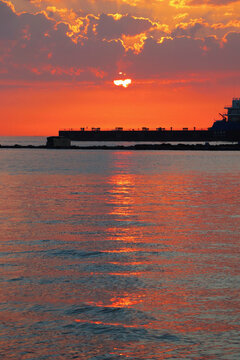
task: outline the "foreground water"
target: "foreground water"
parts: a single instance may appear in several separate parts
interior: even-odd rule
[[[65,359],[110,360],[127,359],[133,360],[164,359],[211,359],[238,360],[240,351],[239,340],[240,321],[239,308],[239,295],[240,189],[239,185],[240,171],[239,153],[235,152],[183,152],[85,151],[2,149],[0,155],[0,353],[1,359]]]

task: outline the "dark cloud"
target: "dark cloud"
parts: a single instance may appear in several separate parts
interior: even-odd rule
[[[201,22],[197,22],[197,21],[195,22],[190,22],[189,24],[181,23],[177,25],[175,29],[172,33],[171,35],[174,37],[179,36],[188,36],[193,38],[204,32],[205,29],[207,28],[209,34],[209,26],[206,26],[208,25]]]
[[[102,14],[99,19],[96,29],[98,34],[101,38],[112,39],[120,38],[123,34],[127,36],[133,36],[139,34],[148,30],[151,28],[157,27],[150,20],[141,18],[136,18],[128,15],[124,15],[118,19],[115,19],[114,16]]]
[[[182,22],[176,25],[175,29],[171,33],[171,37],[181,37],[200,38],[202,39],[213,36],[217,37],[218,39],[222,39],[226,34],[230,32],[234,32],[239,33],[239,27],[240,21],[230,21],[224,24],[223,23],[211,24],[207,23],[207,22],[200,18],[201,19],[193,19],[188,22]]]
[[[240,33],[233,32],[229,32],[225,37],[222,50],[223,54],[222,55],[222,62],[226,64],[226,66],[234,71],[234,70],[239,71],[240,69]]]
[[[124,47],[120,41],[106,41],[95,38],[86,38],[75,44],[67,34],[70,30],[69,26],[64,23],[57,23],[49,19],[42,13],[35,15],[24,13],[17,16],[6,3],[0,2],[2,12],[6,26],[7,31],[3,28],[1,34],[5,41],[0,50],[0,55],[2,60],[0,63],[1,69],[0,73],[2,78],[28,78],[45,79],[48,75],[48,80],[61,78],[66,79],[77,78],[86,80],[86,73],[91,81],[94,78],[99,80],[103,75],[107,78],[114,75],[113,74],[117,69],[117,63],[124,53]]]
[[[176,74],[197,73],[223,71],[221,72],[234,71],[239,71],[240,57],[240,33],[229,33],[225,38],[225,42],[221,42],[214,37],[207,37],[204,39],[194,39],[187,37],[177,37],[173,39],[165,39],[161,44],[152,39],[147,39],[141,52],[137,55],[130,50],[126,57],[126,61],[131,64],[129,70],[137,77],[141,76],[146,78],[167,76],[172,77]]]
[[[0,39],[5,39],[12,40],[16,39],[16,35],[19,31],[19,25],[18,16],[14,13],[12,8],[8,5],[6,3],[0,2]]]

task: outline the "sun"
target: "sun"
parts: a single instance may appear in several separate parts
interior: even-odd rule
[[[117,79],[113,81],[114,85],[118,86],[122,86],[122,87],[126,88],[130,85],[132,84],[132,80],[130,78],[126,78],[126,73],[125,73],[121,71],[118,74],[118,79]]]
[[[122,87],[127,88],[132,82],[132,80],[131,79],[127,79],[121,80],[122,79],[118,79],[113,81],[116,86],[124,86]]]

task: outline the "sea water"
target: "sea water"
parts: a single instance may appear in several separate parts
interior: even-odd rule
[[[153,359],[240,360],[239,332],[240,328],[239,302],[240,272],[239,268],[240,218],[240,164],[238,152],[133,151],[18,149],[0,149],[0,358],[6,360],[80,359],[85,360],[148,360]]]

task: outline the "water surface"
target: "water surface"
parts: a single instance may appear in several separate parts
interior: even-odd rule
[[[96,151],[0,149],[0,224],[1,228],[0,251],[0,356],[4,359],[60,359],[107,360],[130,359],[134,360],[151,359],[210,359],[239,360],[239,340],[240,319],[239,312],[239,253],[240,225],[239,189],[240,165],[238,152]]]

